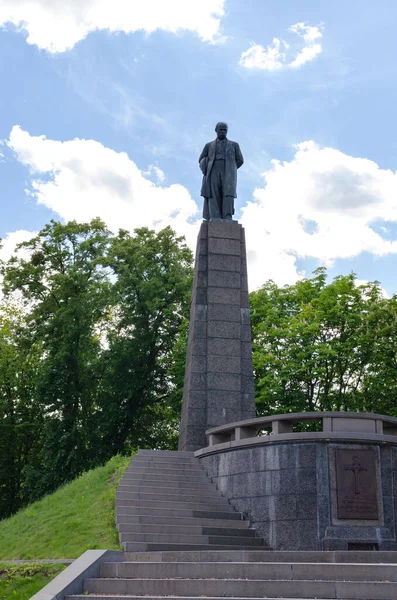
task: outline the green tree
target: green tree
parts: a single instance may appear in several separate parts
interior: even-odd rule
[[[35,381],[39,366],[40,351],[36,344],[31,344],[26,332],[23,315],[14,307],[3,303],[0,313],[0,519],[10,515],[25,503],[27,499],[24,487],[25,469],[36,457],[41,444],[43,425],[43,407],[35,401]]]
[[[114,291],[115,306],[113,323],[107,339],[108,348],[105,354],[106,371],[103,390],[103,400],[101,404],[104,446],[114,452],[124,451],[128,447],[168,446],[170,438],[175,442],[176,432],[176,412],[180,410],[175,394],[175,388],[180,382],[175,364],[179,359],[178,340],[185,335],[185,330],[181,331],[181,325],[188,315],[192,280],[192,253],[180,238],[168,227],[157,233],[145,228],[136,230],[133,236],[122,230],[112,242],[108,262],[116,276]]]
[[[30,490],[30,499],[38,497],[79,474],[83,470],[97,464],[97,437],[95,415],[101,371],[100,357],[101,351],[98,324],[104,319],[109,308],[110,283],[107,270],[102,264],[109,245],[109,233],[101,220],[95,219],[89,224],[69,223],[65,225],[52,221],[33,239],[18,246],[28,254],[28,258],[14,257],[4,266],[4,291],[8,294],[17,290],[22,293],[25,306],[27,324],[33,344],[41,344],[41,363],[36,377],[34,394],[36,403],[45,407],[44,436],[39,459],[27,468],[27,486]]]
[[[253,342],[253,353],[258,409],[261,414],[279,412],[325,410],[368,410],[379,410],[382,406],[375,401],[375,391],[385,380],[385,369],[386,337],[380,326],[381,321],[389,332],[389,368],[386,386],[390,385],[395,372],[395,358],[396,344],[392,339],[395,328],[396,302],[383,299],[378,282],[358,286],[355,275],[339,276],[327,285],[325,269],[318,269],[312,278],[299,281],[294,285],[280,288],[270,281],[251,295]]]

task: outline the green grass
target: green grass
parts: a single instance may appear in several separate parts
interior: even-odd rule
[[[8,565],[0,563],[0,600],[28,600],[36,593],[40,590],[65,568],[65,565],[53,564],[29,564]]]
[[[114,500],[117,484],[132,458],[115,456],[106,465],[85,473],[75,480],[65,485],[52,494],[30,505],[13,516],[0,522],[0,560],[23,559],[41,559],[76,558],[89,549],[120,549],[115,525]]]

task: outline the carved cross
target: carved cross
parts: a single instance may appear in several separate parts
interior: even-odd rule
[[[358,481],[358,477],[360,472],[364,471],[368,471],[366,466],[361,466],[357,456],[353,456],[353,463],[350,465],[344,465],[345,470],[350,470],[353,472],[354,476],[354,488],[355,494],[359,494]]]

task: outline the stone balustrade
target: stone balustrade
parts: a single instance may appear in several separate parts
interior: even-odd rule
[[[279,414],[236,422],[207,430],[208,446],[196,452],[196,457],[218,450],[275,442],[287,442],[329,440],[335,441],[340,440],[388,442],[397,443],[397,418],[370,413],[348,412],[307,412],[303,413],[295,413]],[[316,422],[320,424],[320,431],[302,431],[298,424]]]

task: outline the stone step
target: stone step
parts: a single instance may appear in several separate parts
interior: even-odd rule
[[[232,507],[227,510],[211,510],[207,508],[199,509],[194,509],[174,507],[174,503],[172,506],[160,507],[151,507],[149,508],[145,505],[140,506],[135,504],[133,507],[120,505],[116,507],[116,522],[121,522],[120,519],[124,519],[125,516],[147,516],[150,512],[150,516],[154,518],[161,517],[162,520],[167,517],[172,518],[223,519],[237,521],[242,521],[241,514],[234,511]]]
[[[188,457],[172,456],[168,457],[164,456],[144,456],[136,455],[131,461],[135,463],[140,462],[150,462],[162,465],[168,464],[173,465],[183,465],[181,464],[190,465],[200,465],[199,460],[193,457]]]
[[[85,595],[65,596],[65,600],[86,600],[91,598],[95,600],[205,600],[205,597],[189,596],[144,596],[122,595],[123,596],[115,595],[103,595],[99,594],[91,595],[87,594]],[[219,597],[206,597],[210,600],[225,600],[224,595]],[[280,600],[280,598],[274,598],[266,597],[266,600]],[[243,600],[243,598],[233,597],[233,600]],[[297,598],[297,597],[285,599],[288,600],[297,600]],[[244,598],[244,600],[253,600],[254,599]],[[304,599],[307,600],[317,600],[315,599]],[[325,600],[331,600],[330,598]]]
[[[248,547],[259,547],[263,546],[263,539],[254,537],[247,537],[243,535],[232,536],[224,535],[203,535],[160,533],[125,533],[119,532],[119,539],[121,543],[126,542],[162,543],[174,543],[186,545],[196,544],[225,545],[229,546],[240,545],[244,545]]]
[[[140,486],[142,485],[150,487],[161,487],[191,489],[216,490],[216,485],[207,478],[199,479],[195,481],[186,481],[186,479],[182,477],[176,480],[162,479],[161,480],[154,476],[152,478],[139,476],[133,476],[127,475],[121,480],[119,485],[129,485]]]
[[[137,552],[125,553],[124,560],[130,561],[175,562],[173,561],[189,562],[275,562],[336,563],[393,564],[397,564],[397,552],[393,551],[275,551],[265,548],[261,550],[248,550],[214,551],[214,549],[199,551],[185,551],[181,552],[163,551],[144,553]]]
[[[137,454],[134,456],[149,456],[164,457],[185,458],[183,459],[190,458],[194,458],[194,452],[190,451],[177,451],[163,450],[143,449],[139,449]]]
[[[145,479],[156,479],[168,481],[182,481],[193,482],[210,481],[210,480],[204,471],[196,474],[188,472],[185,473],[179,470],[161,469],[158,470],[142,468],[126,469],[124,477],[133,478],[141,477]]]
[[[203,483],[187,483],[183,481],[172,482],[147,480],[143,482],[133,481],[122,479],[119,484],[117,489],[120,491],[130,492],[134,492],[138,490],[148,492],[152,492],[157,489],[159,494],[163,493],[168,494],[173,490],[179,493],[190,494],[199,493],[206,494],[209,496],[218,496],[219,498],[220,493],[212,483],[203,481]]]
[[[125,542],[121,544],[125,553],[145,553],[172,552],[179,554],[186,551],[197,552],[204,551],[208,551],[209,547],[215,551],[234,551],[239,550],[244,551],[249,550],[252,548],[244,544],[244,538],[242,538],[242,543],[240,546],[230,545],[213,545],[209,546],[208,544],[164,543]],[[269,551],[269,548],[263,548]]]
[[[150,463],[146,462],[135,462],[133,461],[127,468],[125,472],[134,471],[144,471],[154,473],[169,472],[169,474],[190,474],[195,475],[206,474],[205,470],[199,465],[193,464],[194,465],[180,464],[176,464],[178,465],[168,463],[160,464],[154,462]]]
[[[177,523],[173,524],[169,524],[165,520],[163,524],[158,523],[153,525],[128,523],[119,524],[117,528],[120,533],[168,534],[179,535],[190,534],[194,535],[223,536],[234,536],[255,537],[255,530],[246,528],[247,529],[236,528],[225,526],[219,526],[215,527],[211,526],[200,526],[199,524],[189,525]]]
[[[146,515],[120,515],[117,524],[118,529],[122,525],[131,525],[132,528],[135,524],[143,525],[156,526],[161,523],[165,523],[169,525],[175,525],[185,527],[193,526],[204,527],[226,527],[244,530],[250,527],[249,521],[227,519],[229,518],[220,519],[185,517],[177,516],[171,517],[167,514],[158,516]]]
[[[103,594],[124,595],[133,594],[137,596],[182,596],[191,597],[197,595],[198,589],[200,590],[200,596],[211,597],[226,597],[233,598],[237,597],[254,598],[279,597],[288,598],[325,598],[371,600],[395,600],[397,596],[397,585],[392,583],[345,581],[278,580],[202,579],[199,584],[195,579],[124,579],[102,578],[102,579],[85,579],[85,591],[89,594]]]
[[[234,508],[226,502],[226,498],[224,502],[215,501],[207,502],[198,500],[194,502],[170,501],[165,501],[161,499],[155,500],[144,499],[140,498],[136,499],[120,498],[116,495],[116,509],[120,507],[145,507],[150,508],[150,513],[152,508],[156,509],[186,509],[202,511],[206,510],[208,511],[227,512],[234,513]]]
[[[116,494],[116,501],[119,499],[142,500],[163,501],[188,503],[193,502],[199,502],[223,505],[228,503],[227,498],[223,497],[220,492],[216,493],[207,494],[203,492],[197,493],[189,493],[177,490],[167,490],[167,492],[160,488],[160,492],[146,491],[145,489],[135,488],[138,491],[131,491],[123,489],[118,490]]]
[[[226,563],[218,562],[207,563],[181,562],[172,562],[148,563],[124,562],[122,563],[106,563],[101,565],[100,577],[113,578],[151,579],[155,573],[156,579],[203,579],[296,580],[360,581],[382,581],[397,582],[396,564],[383,565],[379,564],[368,565],[350,564],[322,563],[244,562]]]

